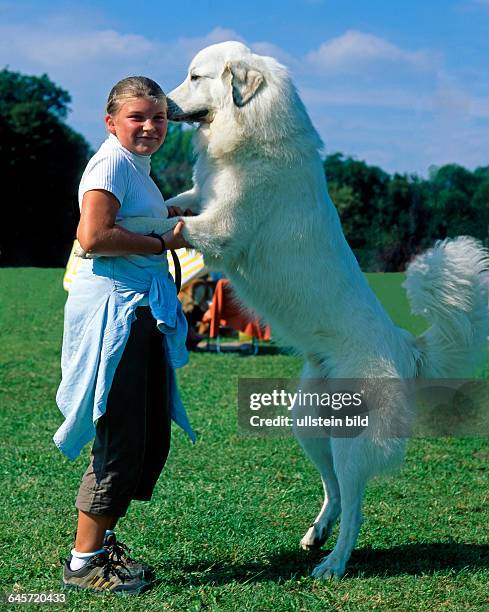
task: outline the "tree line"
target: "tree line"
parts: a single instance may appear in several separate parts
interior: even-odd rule
[[[449,164],[439,167],[431,167],[427,180],[414,175],[398,174],[390,175],[378,167],[336,153],[325,158],[324,165],[330,194],[339,212],[346,237],[364,269],[372,271],[401,271],[415,254],[431,246],[436,240],[463,235],[473,236],[488,244],[489,224],[489,166],[478,168],[472,172],[457,164]]]
[[[5,69],[0,71],[0,173],[3,189],[3,217],[0,226],[0,266],[64,266],[74,238],[79,217],[77,197],[78,184],[85,166],[93,152],[84,138],[66,124],[71,98],[69,93],[52,82],[47,75],[29,76]],[[488,244],[489,218],[489,165],[470,171],[460,165],[452,164],[430,169],[428,179],[406,174],[389,174],[380,168],[335,152],[324,159],[324,166],[330,193],[341,218],[345,234],[363,268],[372,271],[400,271],[413,256],[437,240],[462,234],[471,235]],[[192,131],[170,123],[165,145],[152,157],[152,175],[164,196],[168,198],[190,187],[193,161]]]

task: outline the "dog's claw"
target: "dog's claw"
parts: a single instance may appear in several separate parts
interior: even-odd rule
[[[345,565],[334,561],[329,554],[329,556],[323,558],[319,564],[315,567],[311,573],[311,577],[319,579],[340,579],[344,575],[345,569]]]
[[[325,542],[327,538],[325,533],[325,529],[320,527],[317,523],[313,523],[308,530],[300,542],[300,547],[304,550],[313,550],[321,547]]]
[[[326,541],[326,538],[322,537],[324,538],[315,538],[312,542],[304,541],[304,537],[301,541],[299,547],[303,550],[315,550],[322,547]]]
[[[320,522],[312,523],[306,533],[301,540],[299,546],[304,550],[314,550],[322,547],[329,538],[331,534],[335,521],[335,517],[332,517],[324,522]]]

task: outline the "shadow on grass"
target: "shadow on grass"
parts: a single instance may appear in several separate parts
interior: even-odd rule
[[[275,355],[285,355],[292,356],[295,354],[289,349],[283,348],[276,346],[260,346],[257,353],[255,354],[251,345],[243,345],[233,344],[223,344],[220,351],[217,350],[213,344],[209,348],[199,349],[194,352],[218,355],[229,354],[233,353],[242,357],[248,357],[252,356],[257,357]]]
[[[445,543],[429,543],[427,544],[409,544],[386,549],[363,548],[354,551],[347,567],[346,579],[353,578],[387,577],[406,575],[427,575],[446,570],[460,571],[464,569],[475,570],[489,568],[489,546],[473,544]],[[191,564],[160,567],[162,571],[170,571],[171,577],[160,579],[156,583],[170,583],[174,585],[188,586],[217,585],[235,582],[242,584],[269,581],[282,582],[291,579],[309,576],[312,569],[330,550],[308,552],[288,552],[270,557],[266,560],[246,563],[226,563],[203,559]]]

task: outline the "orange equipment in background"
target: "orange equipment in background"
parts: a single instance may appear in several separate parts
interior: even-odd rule
[[[232,328],[254,338],[255,339],[269,341],[271,337],[271,330],[269,326],[264,324],[252,313],[239,304],[233,292],[229,279],[221,279],[217,282],[211,306],[204,318],[210,320],[210,325],[209,338],[219,338],[219,328],[222,326]]]

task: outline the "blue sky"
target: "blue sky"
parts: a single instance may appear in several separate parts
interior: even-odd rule
[[[118,79],[131,74],[144,74],[157,80],[167,92],[184,79],[187,65],[196,52],[209,44],[231,39],[241,40],[259,52],[275,56],[288,67],[325,145],[325,153],[340,151],[393,172],[414,172],[426,176],[429,166],[455,162],[472,169],[489,163],[489,0],[411,0],[407,2],[380,0],[248,0],[242,3],[218,0],[193,0],[185,2],[146,1],[64,2],[52,0],[33,2],[0,0],[0,66],[30,74],[45,73],[71,93],[73,100],[69,123],[97,147],[104,137],[103,110],[108,90]]]

